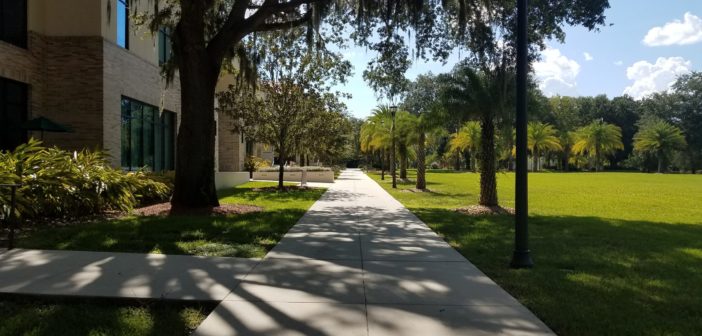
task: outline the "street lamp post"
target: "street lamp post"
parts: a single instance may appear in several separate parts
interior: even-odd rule
[[[527,156],[527,84],[528,58],[528,36],[527,32],[528,0],[517,0],[517,66],[516,119],[516,172],[515,195],[515,247],[511,264],[512,268],[529,268],[533,266],[528,243],[528,203]]]
[[[392,105],[390,108],[392,118],[391,133],[391,140],[392,142],[391,151],[392,149],[391,158],[392,156],[391,163],[392,188],[397,188],[396,179],[396,158],[395,123],[395,119],[397,106]]]

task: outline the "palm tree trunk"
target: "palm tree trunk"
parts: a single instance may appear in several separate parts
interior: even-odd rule
[[[425,190],[426,188],[425,170],[426,162],[425,163],[426,158],[425,147],[426,136],[424,132],[420,131],[419,137],[417,145],[417,170],[416,189],[421,190]]]
[[[456,151],[454,165],[454,170],[456,171],[460,171],[460,151]]]
[[[494,122],[491,115],[481,117],[481,142],[480,163],[481,167],[480,178],[480,205],[489,206],[497,206],[498,202],[496,176],[496,169],[494,140],[495,129]]]
[[[532,171],[534,172],[538,171],[538,165],[539,161],[538,152],[535,148],[532,151],[533,158],[532,166],[533,164]]]
[[[407,153],[405,152],[401,152],[400,155],[400,173],[399,178],[403,180],[407,180]]]
[[[383,148],[381,151],[381,180],[384,180],[385,178],[385,151]]]
[[[661,151],[659,151],[657,156],[658,160],[658,173],[663,173],[664,169],[664,153]]]

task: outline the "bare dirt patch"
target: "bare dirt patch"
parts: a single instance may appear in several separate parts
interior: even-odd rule
[[[463,207],[455,209],[455,211],[471,216],[476,216],[499,215],[514,215],[514,209],[505,207],[495,206],[471,205],[472,206]]]
[[[201,216],[221,216],[243,214],[263,211],[262,207],[250,205],[232,204],[223,204],[217,207],[209,207],[190,209],[181,209],[173,211],[169,202],[166,202],[140,208],[134,210],[134,213],[141,216],[165,216],[169,215],[184,216],[192,215]]]

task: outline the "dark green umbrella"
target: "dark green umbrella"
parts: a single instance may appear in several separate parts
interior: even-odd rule
[[[43,141],[44,132],[50,132],[61,133],[74,132],[70,127],[62,125],[42,116],[26,121],[22,126],[23,129],[33,131],[41,131],[41,140]]]

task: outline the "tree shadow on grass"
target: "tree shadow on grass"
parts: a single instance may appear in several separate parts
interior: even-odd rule
[[[153,300],[77,298],[73,297],[50,297],[0,294],[0,335],[84,335],[103,334],[116,331],[121,335],[188,335],[215,306],[213,302],[180,302]]]
[[[557,333],[566,335],[605,334],[694,334],[702,330],[702,286],[702,224],[678,224],[571,216],[530,216],[530,245],[536,266],[530,270],[512,270],[507,267],[513,248],[514,231],[512,216],[470,217],[447,209],[425,208],[410,209],[479,268],[531,309]]]
[[[21,236],[17,245],[22,248],[65,250],[130,252],[142,253],[157,252],[167,254],[186,254],[239,257],[261,257],[276,244],[285,233],[306,212],[302,209],[282,209],[231,216],[168,216],[132,217],[85,224],[79,224],[60,228],[42,229],[31,232],[29,236]]]

